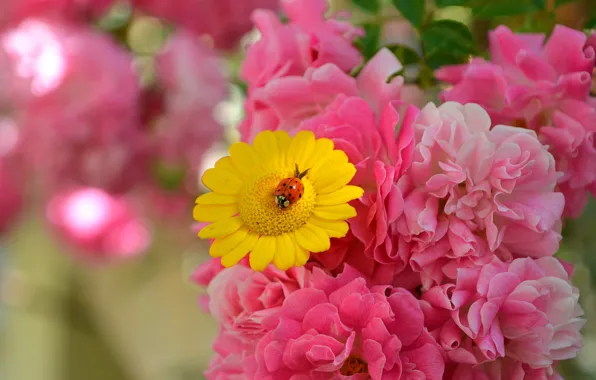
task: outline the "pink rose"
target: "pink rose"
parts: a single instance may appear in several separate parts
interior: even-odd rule
[[[49,221],[62,240],[75,248],[77,256],[89,262],[102,262],[136,256],[145,252],[151,241],[151,235],[145,222],[136,213],[132,205],[127,199],[110,195],[104,191],[94,188],[82,188],[56,195],[48,204],[47,215]]]
[[[519,361],[508,358],[503,358],[480,365],[460,364],[454,366],[454,371],[450,378],[456,380],[564,380],[558,372],[542,368],[540,369],[533,369],[530,366]]]
[[[333,63],[342,71],[347,72],[360,64],[363,59],[357,49],[351,45],[355,38],[363,32],[349,23],[336,18],[324,19],[328,3],[324,0],[281,0],[281,5],[290,20],[287,24],[282,24],[274,12],[262,10],[255,11],[252,17],[261,34],[261,38],[248,49],[241,71],[241,76],[249,85],[249,92],[254,88],[262,87],[274,79],[294,75],[302,76],[309,67],[314,68],[320,67],[328,63]]]
[[[440,284],[445,276],[454,279],[457,267],[490,263],[495,253],[505,258],[514,255],[539,257],[552,255],[558,250],[561,224],[560,219],[564,204],[563,196],[554,190],[558,178],[553,157],[540,143],[533,131],[499,125],[490,130],[491,121],[486,111],[477,105],[448,102],[438,107],[431,103],[423,109],[415,122],[415,147],[412,165],[400,180],[398,185],[404,195],[403,213],[396,226],[406,246],[403,250],[413,269],[420,272],[427,289],[433,281]]]
[[[3,35],[0,42],[9,56],[16,90],[14,104],[16,112],[14,117],[23,134],[22,149],[30,167],[45,180],[44,185],[50,188],[74,185],[100,187],[114,191],[126,191],[144,175],[144,156],[146,145],[138,116],[139,91],[137,78],[132,65],[132,57],[106,36],[95,32],[89,28],[46,21],[38,19],[28,19]]]
[[[206,34],[212,38],[216,47],[220,49],[234,49],[243,35],[250,31],[253,26],[249,16],[255,9],[275,9],[278,5],[278,0],[245,0],[241,1],[225,0],[178,0],[174,2],[167,0],[131,0],[134,6],[151,15],[162,18],[198,35]]]
[[[208,294],[210,299],[209,310],[212,315],[228,333],[245,344],[255,344],[265,333],[262,321],[276,312],[290,294],[300,289],[310,286],[311,271],[303,267],[296,267],[284,272],[270,265],[264,272],[255,272],[249,266],[238,265],[221,271],[208,284]]]
[[[18,175],[18,171],[10,161],[0,155],[0,234],[5,233],[13,225],[21,210],[23,205],[23,195],[24,191],[22,178]]]
[[[458,363],[473,364],[493,361],[499,358],[507,358],[522,363],[526,369],[549,369],[555,362],[575,357],[582,345],[580,330],[585,322],[582,310],[578,303],[578,289],[572,286],[569,274],[556,258],[544,257],[538,259],[520,258],[506,264],[497,259],[481,268],[465,268],[458,271],[456,284],[449,284],[432,288],[421,297],[435,308],[449,310],[451,315],[440,330],[439,341],[451,360]]]
[[[91,21],[98,18],[107,12],[109,8],[112,4],[114,0],[3,0],[0,4],[0,29],[9,25],[15,25],[26,18],[33,17],[49,17],[78,22],[83,21]]]
[[[443,67],[436,72],[438,78],[455,85],[442,94],[443,100],[464,103],[478,103],[488,111],[494,124],[514,125],[536,131],[541,141],[548,146],[555,159],[558,170],[563,173],[557,184],[567,200],[565,216],[575,217],[580,215],[587,200],[587,190],[596,180],[596,110],[593,100],[589,96],[596,53],[592,42],[588,42],[585,33],[558,24],[547,42],[543,44],[545,35],[529,34],[514,34],[506,27],[500,26],[490,34],[491,62],[478,58],[465,65]]]
[[[316,269],[313,278],[313,287],[298,290],[289,295],[278,312],[266,319],[263,323],[268,332],[258,343],[255,354],[246,360],[249,378],[274,379],[278,380],[303,378],[316,379],[337,379],[350,376],[355,379],[407,379],[414,378],[441,379],[444,371],[443,357],[439,348],[423,326],[423,315],[417,301],[408,291],[384,286],[369,288],[364,278],[347,266],[345,272],[337,278],[331,277]]]

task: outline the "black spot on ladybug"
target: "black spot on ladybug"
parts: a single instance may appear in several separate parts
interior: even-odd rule
[[[299,198],[303,197],[302,196],[302,194],[299,194]]]

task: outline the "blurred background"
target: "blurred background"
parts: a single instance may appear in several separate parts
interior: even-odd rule
[[[247,17],[255,7],[277,8],[277,1],[186,1],[180,1],[178,14],[167,11],[166,2],[141,0],[126,2],[101,1],[101,11],[80,8],[84,2],[68,1],[58,10],[48,6],[40,10],[34,1],[4,0],[0,8],[0,29],[3,53],[0,57],[0,285],[0,380],[203,380],[218,326],[199,308],[197,299],[205,291],[189,280],[196,266],[208,259],[207,244],[197,238],[192,226],[192,203],[202,189],[197,178],[238,139],[237,128],[242,119],[245,86],[238,76],[245,46],[259,37]],[[592,199],[582,217],[566,224],[560,257],[576,264],[575,280],[588,321],[584,329],[585,347],[578,358],[562,364],[561,372],[566,379],[596,379],[596,299],[596,203]],[[596,27],[596,1],[547,1],[546,8],[521,13],[505,12],[489,17],[476,15],[471,7],[435,5],[429,17],[458,20],[470,28],[480,53],[485,52],[487,31],[504,22],[516,31],[549,32],[557,22],[582,30]],[[371,14],[368,0],[331,0],[329,13],[350,9],[353,22],[376,32],[377,43],[404,46],[402,53],[422,51],[416,33],[395,9]],[[140,125],[134,131],[118,129],[130,104],[125,94],[114,104],[113,93],[126,93],[127,79],[114,74],[129,64],[138,83],[130,87]],[[420,70],[410,82],[424,91],[426,100],[435,100],[439,87]],[[118,154],[113,145],[130,153],[141,139],[146,145],[141,154],[112,163],[108,158]],[[56,48],[73,63],[56,70]],[[39,61],[32,74],[24,74],[23,64],[31,66],[32,56]],[[54,136],[40,132],[40,126],[55,128]],[[118,178],[112,183],[98,183],[98,178]],[[80,131],[106,129],[99,135]],[[76,130],[64,130],[64,125],[76,125]],[[181,29],[194,35],[188,41]],[[88,159],[96,164],[77,165]],[[494,0],[507,6],[511,0]]]

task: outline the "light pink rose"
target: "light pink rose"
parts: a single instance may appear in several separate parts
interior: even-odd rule
[[[15,25],[26,18],[33,17],[48,17],[77,22],[89,22],[98,18],[107,12],[114,0],[3,0],[0,4],[0,28],[4,28],[8,25]]]
[[[490,130],[491,121],[487,113],[478,105],[449,102],[437,107],[431,102],[423,109],[415,122],[415,147],[413,161],[409,169],[399,182],[399,186],[404,195],[404,211],[397,224],[398,231],[407,246],[402,252],[411,253],[407,258],[413,269],[420,272],[426,289],[434,282],[441,283],[445,276],[454,279],[459,266],[482,265],[491,262],[494,254],[504,257],[515,255],[537,257],[553,255],[558,249],[560,238],[560,219],[564,204],[563,195],[554,190],[558,178],[553,157],[540,143],[533,131],[499,125]]]
[[[254,356],[246,359],[249,378],[273,379],[278,380],[303,378],[314,379],[340,379],[350,375],[352,379],[407,379],[414,378],[441,379],[444,371],[443,355],[436,343],[423,327],[423,315],[417,301],[408,291],[384,286],[369,288],[363,277],[347,266],[345,272],[337,278],[331,277],[316,268],[313,277],[313,287],[298,290],[289,295],[278,312],[262,323],[269,332],[259,341]]]
[[[329,63],[335,64],[341,71],[348,72],[360,64],[363,59],[358,50],[351,45],[355,38],[362,34],[361,30],[348,23],[337,18],[326,19],[324,15],[327,9],[327,0],[280,0],[281,5],[289,20],[288,24],[282,24],[277,15],[273,11],[258,10],[254,12],[252,17],[261,34],[261,38],[256,43],[249,47],[241,69],[241,77],[249,84],[249,92],[254,88],[262,87],[274,79],[286,76],[302,76],[308,68],[317,68]]]
[[[579,291],[571,283],[569,274],[558,260],[552,257],[544,257],[539,259],[521,258],[506,263],[497,259],[481,268],[465,268],[458,271],[456,284],[449,284],[432,288],[421,298],[436,308],[450,311],[451,315],[440,330],[439,341],[452,361],[465,364],[483,363],[505,357],[519,362],[532,369],[549,369],[557,361],[573,358],[582,346],[580,330],[585,322],[582,310],[578,303]]]
[[[209,35],[217,48],[226,50],[235,48],[242,37],[253,28],[250,16],[255,9],[277,9],[279,0],[245,0],[241,1],[227,0],[178,0],[174,2],[167,0],[132,0],[132,4],[139,9],[153,16],[162,18],[196,34],[203,35]]]
[[[509,358],[500,358],[500,359],[480,365],[458,364],[454,366],[450,379],[459,380],[564,380],[558,372],[545,369],[534,369],[523,363]]]
[[[100,189],[94,188],[81,188],[56,195],[49,203],[47,209],[47,217],[53,228],[62,240],[74,248],[74,253],[76,257],[89,262],[103,262],[137,256],[145,252],[151,241],[151,235],[145,221],[139,217],[134,207],[128,199],[111,195]]]
[[[499,124],[515,125],[536,131],[541,141],[548,146],[555,159],[558,170],[564,174],[558,181],[559,188],[567,199],[565,215],[571,217],[580,216],[587,200],[587,188],[596,181],[596,110],[593,99],[589,96],[596,53],[593,42],[588,42],[585,33],[557,24],[547,43],[543,34],[515,34],[502,25],[490,33],[491,62],[478,58],[465,65],[443,67],[435,73],[439,79],[452,83],[453,87],[442,94],[443,100],[464,103],[478,103],[488,111],[494,125]]]
[[[262,321],[277,312],[289,295],[297,290],[310,286],[311,271],[303,267],[296,267],[284,272],[272,266],[267,267],[264,272],[255,272],[249,267],[242,265],[238,265],[221,271],[209,282],[207,290],[210,299],[209,308],[210,313],[229,334],[245,344],[255,344],[266,333]]]
[[[63,24],[37,19],[28,19],[3,35],[0,42],[9,56],[15,85],[14,120],[22,131],[22,148],[29,165],[44,181],[44,186],[50,188],[77,185],[100,187],[114,191],[126,191],[144,175],[143,168],[146,143],[139,121],[139,91],[137,78],[132,66],[132,57],[106,36],[95,32],[87,27]]]
[[[146,121],[152,130],[152,156],[161,162],[180,167],[198,167],[202,157],[212,144],[223,137],[223,127],[214,118],[214,109],[227,95],[227,83],[222,71],[222,64],[213,51],[194,36],[184,32],[178,32],[171,37],[165,47],[156,57],[156,73],[155,88],[145,98],[145,113],[154,111],[152,116],[147,116]]]

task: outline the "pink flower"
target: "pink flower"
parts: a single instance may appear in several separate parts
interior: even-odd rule
[[[543,368],[539,369],[533,369],[528,365],[516,360],[508,358],[501,358],[494,361],[485,363],[481,365],[459,364],[454,367],[454,371],[450,378],[456,380],[563,380],[560,374],[555,371],[549,371]]]
[[[303,267],[296,267],[284,272],[272,266],[266,268],[264,272],[255,272],[248,266],[239,265],[220,271],[208,284],[208,294],[210,298],[209,310],[212,315],[229,334],[245,344],[255,344],[265,333],[264,327],[262,323],[266,318],[277,312],[289,295],[297,290],[310,286],[311,271]]]
[[[35,19],[28,19],[4,34],[0,42],[9,55],[15,88],[15,121],[23,131],[23,152],[32,168],[45,179],[45,186],[50,188],[67,186],[71,184],[106,188],[115,191],[124,191],[146,174],[143,171],[145,143],[143,133],[140,127],[138,109],[139,91],[137,78],[132,66],[132,57],[107,37],[85,27],[62,24]]]
[[[457,283],[433,287],[421,297],[434,307],[451,311],[451,315],[440,330],[439,340],[450,359],[457,363],[472,364],[481,363],[505,357],[519,362],[527,368],[538,369],[548,369],[557,361],[575,357],[582,344],[580,330],[586,321],[580,317],[584,315],[578,303],[578,289],[572,286],[569,274],[556,258],[544,257],[539,259],[521,258],[506,264],[497,259],[481,268],[466,268],[458,270]]]
[[[132,205],[127,199],[113,196],[99,189],[93,188],[80,188],[56,196],[49,202],[47,210],[48,219],[62,240],[74,247],[77,251],[78,257],[91,262],[103,262],[115,259],[120,259],[139,255],[147,249],[151,241],[151,236],[145,221],[138,217]]]
[[[227,94],[227,84],[221,69],[222,63],[212,51],[191,34],[180,32],[172,36],[162,51],[156,58],[156,88],[159,96],[157,104],[145,104],[149,112],[157,106],[157,113],[154,118],[149,117],[147,121],[153,130],[152,134],[155,158],[170,165],[185,167],[189,166],[197,167],[205,151],[215,142],[223,137],[223,127],[214,119],[213,112],[217,104],[224,100]]]
[[[18,174],[18,172],[8,159],[0,156],[0,234],[6,232],[13,225],[21,210],[23,205],[23,193],[24,191],[22,178]]]
[[[4,27],[10,24],[14,25],[27,18],[32,17],[49,17],[72,21],[90,21],[97,18],[106,13],[113,1],[114,0],[3,0],[0,4],[0,28]]]
[[[317,68],[309,68],[303,74],[289,75],[268,81],[263,87],[251,89],[247,102],[247,116],[240,128],[243,141],[251,141],[261,130],[285,130],[291,133],[295,133],[300,123],[309,118],[318,116],[325,113],[325,109],[340,95],[349,96],[357,96],[366,100],[370,108],[378,118],[389,102],[399,100],[404,77],[395,76],[387,83],[388,79],[402,68],[401,64],[389,50],[382,48],[367,64],[356,79],[345,73],[337,65],[329,63]],[[316,120],[308,124],[313,126]]]
[[[412,165],[398,183],[404,195],[403,215],[399,219],[397,228],[406,246],[402,252],[410,253],[409,262],[413,269],[420,272],[426,288],[433,281],[441,284],[444,276],[454,279],[459,266],[481,265],[491,261],[494,253],[506,258],[512,255],[539,257],[552,255],[558,250],[560,237],[560,218],[564,204],[563,195],[554,191],[558,174],[551,154],[541,145],[533,131],[499,125],[490,130],[491,121],[487,113],[479,105],[448,102],[438,107],[430,103],[423,109],[414,124],[416,145]]]
[[[487,62],[479,58],[466,65],[445,67],[438,70],[436,74],[438,78],[454,84],[453,88],[443,93],[442,97],[448,101],[479,103],[488,111],[494,124],[516,125],[536,131],[541,141],[547,146],[555,158],[557,169],[563,173],[557,184],[567,200],[565,216],[575,217],[580,215],[587,200],[586,189],[596,181],[596,110],[594,101],[589,96],[596,53],[592,42],[587,42],[583,32],[557,25],[548,41],[543,45],[544,35],[530,34],[514,34],[502,25],[490,34],[490,48],[492,60]]]
[[[222,49],[231,49],[235,47],[243,35],[250,31],[253,26],[249,16],[255,9],[275,9],[278,5],[278,0],[245,0],[241,1],[227,0],[178,0],[174,2],[167,0],[131,0],[134,6],[154,16],[162,18],[174,23],[178,26],[198,34],[207,34],[212,38],[217,48]]]
[[[204,373],[207,380],[247,380],[248,378],[244,361],[253,349],[247,346],[240,340],[236,337],[230,334],[227,330],[222,328],[213,345],[213,349],[215,353],[210,362],[208,368]]]
[[[355,379],[408,379],[413,378],[442,379],[444,364],[440,349],[423,326],[423,315],[417,301],[409,292],[399,288],[379,287],[369,288],[363,277],[347,266],[345,272],[337,278],[330,277],[316,268],[313,277],[313,287],[298,290],[289,295],[278,312],[262,323],[269,332],[259,341],[254,355],[246,360],[249,378],[276,379],[338,379],[350,376]]]
[[[242,66],[241,73],[242,78],[249,84],[249,90],[264,86],[274,79],[286,76],[302,76],[309,67],[315,68],[331,63],[337,65],[341,71],[347,72],[354,68],[362,62],[362,58],[357,49],[351,45],[355,38],[363,32],[347,22],[335,18],[325,19],[327,4],[326,0],[281,0],[281,5],[290,20],[287,24],[282,24],[274,12],[262,10],[255,11],[252,17],[261,34],[261,39],[249,48]]]

